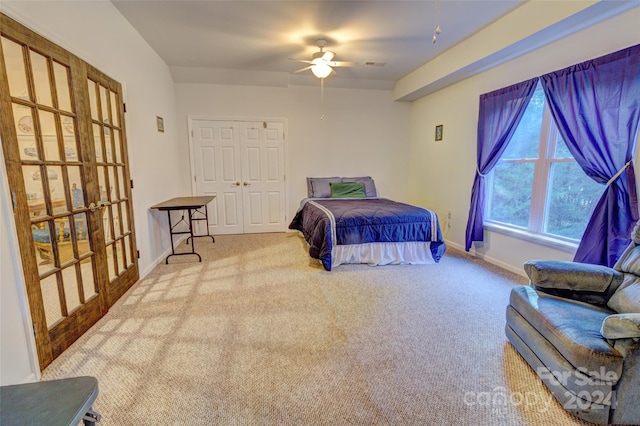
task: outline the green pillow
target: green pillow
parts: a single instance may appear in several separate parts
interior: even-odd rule
[[[364,182],[330,182],[330,198],[366,198],[365,187]]]

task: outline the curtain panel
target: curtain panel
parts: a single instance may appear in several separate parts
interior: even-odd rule
[[[535,90],[538,80],[537,76],[536,78],[488,93],[480,95],[477,144],[477,168],[472,188],[470,208],[466,232],[465,250],[469,251],[474,241],[483,241],[484,235],[483,225],[484,221],[485,195],[486,190],[485,175],[491,171],[498,161],[506,148],[518,125]]]
[[[638,207],[635,174],[632,162],[638,133],[640,118],[640,44],[611,54],[544,75],[540,78],[550,110],[559,131],[576,161],[588,176],[604,185],[604,193],[598,202],[585,230],[574,259],[579,262],[613,266],[629,243],[631,230],[638,219]]]

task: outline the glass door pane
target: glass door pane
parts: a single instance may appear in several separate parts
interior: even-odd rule
[[[87,85],[90,92],[90,102],[93,136],[93,143],[96,150],[96,157],[99,186],[104,210],[102,220],[105,238],[109,282],[113,283],[126,274],[129,269],[138,266],[132,255],[134,251],[132,232],[128,225],[131,221],[130,214],[130,187],[128,183],[124,153],[126,149],[123,145],[123,130],[120,116],[122,103],[119,94],[102,82],[89,79]]]

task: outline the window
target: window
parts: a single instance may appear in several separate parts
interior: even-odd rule
[[[515,133],[497,165],[488,175],[487,194],[486,222],[517,230],[575,243],[580,240],[597,202],[602,195],[604,187],[587,176],[572,156],[557,129],[546,105],[543,89],[538,86]]]

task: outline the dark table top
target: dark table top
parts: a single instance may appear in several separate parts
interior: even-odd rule
[[[163,202],[150,207],[151,209],[166,210],[177,210],[193,208],[199,208],[207,204],[213,200],[216,196],[192,196],[188,197],[177,197]]]
[[[6,386],[0,386],[0,422],[1,426],[26,425],[77,425],[91,407],[98,394],[98,383],[96,378],[87,376]]]

